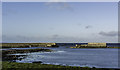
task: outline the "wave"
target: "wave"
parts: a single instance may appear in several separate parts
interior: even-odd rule
[[[62,53],[67,51],[56,51]]]

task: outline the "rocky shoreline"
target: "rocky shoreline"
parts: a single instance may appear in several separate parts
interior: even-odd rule
[[[2,50],[2,61],[12,61],[19,60],[20,59],[20,60],[24,58],[28,55],[10,55],[12,54],[21,53],[25,53],[38,52],[52,52],[52,50],[48,49],[43,49],[39,48],[37,49],[26,49],[22,50],[18,49],[6,50]],[[23,57],[23,58],[19,58],[19,57]]]

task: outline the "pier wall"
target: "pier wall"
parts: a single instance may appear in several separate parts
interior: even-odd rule
[[[58,47],[56,43],[2,43],[2,47]]]

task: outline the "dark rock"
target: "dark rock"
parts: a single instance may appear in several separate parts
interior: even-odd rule
[[[33,61],[35,62],[31,62],[34,63],[43,63],[40,61]]]
[[[16,62],[16,60],[12,60],[11,62]]]
[[[92,67],[95,68],[97,67]]]

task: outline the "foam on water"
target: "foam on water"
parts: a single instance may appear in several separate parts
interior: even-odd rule
[[[60,53],[66,52],[64,51],[56,51]]]

